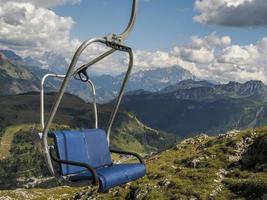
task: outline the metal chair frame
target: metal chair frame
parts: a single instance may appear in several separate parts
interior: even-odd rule
[[[59,180],[63,181],[67,184],[71,184],[66,178],[57,173],[53,167],[52,160],[56,162],[83,166],[91,171],[94,175],[96,173],[92,170],[90,166],[83,163],[75,163],[71,161],[66,161],[60,160],[53,156],[52,151],[53,147],[48,145],[48,137],[49,129],[52,123],[66,89],[71,77],[77,78],[84,82],[86,82],[91,86],[94,99],[93,106],[94,104],[95,128],[98,128],[98,120],[96,98],[96,94],[95,87],[93,83],[89,78],[87,74],[86,70],[90,67],[117,51],[119,51],[127,53],[129,57],[129,62],[125,77],[122,82],[121,87],[119,91],[116,103],[112,112],[106,129],[107,139],[109,144],[110,139],[110,135],[113,123],[119,108],[124,92],[125,87],[129,78],[133,65],[133,53],[131,48],[124,45],[124,42],[129,35],[132,30],[136,20],[138,4],[138,0],[132,0],[132,5],[131,16],[128,24],[126,28],[122,33],[118,35],[114,34],[110,34],[104,37],[98,37],[86,40],[80,46],[77,50],[73,57],[66,74],[67,75],[48,74],[43,77],[41,85],[41,95],[40,99],[41,103],[40,109],[41,115],[40,117],[42,130],[42,143],[43,151],[48,168],[51,174]],[[45,82],[48,77],[62,78],[63,80],[55,101],[50,112],[48,119],[45,124],[44,115],[44,86]],[[78,61],[81,55],[85,49],[94,43],[98,43],[103,44],[111,49],[91,61],[75,69]],[[141,157],[137,154],[129,152],[110,150],[111,152],[116,153],[123,154],[132,155],[138,158],[141,163],[144,163]],[[95,178],[93,182],[98,182]],[[84,77],[83,79],[82,74]]]

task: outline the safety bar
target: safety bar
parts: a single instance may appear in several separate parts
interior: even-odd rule
[[[55,155],[54,157],[52,150],[50,150],[50,155],[53,161],[54,161],[60,164],[64,164],[76,166],[83,167],[89,171],[90,173],[91,171],[93,183],[91,184],[95,185],[99,185],[99,180],[96,170],[91,166],[86,163],[76,162],[75,161],[63,160],[58,159]],[[64,179],[62,180],[66,182],[67,183],[68,183],[70,182]]]
[[[46,81],[48,77],[63,78],[66,76],[64,75],[50,74],[46,74],[42,79],[41,84],[40,99],[40,117],[41,127],[43,130],[45,125],[44,118],[44,89],[45,81]]]
[[[44,129],[45,125],[44,108],[44,89],[45,81],[50,77],[61,78],[65,78],[65,75],[51,74],[46,74],[42,79],[41,83],[40,100],[40,120],[42,129]],[[87,81],[92,90],[93,98],[93,106],[95,122],[95,126],[94,126],[97,130],[98,126],[98,116],[96,94],[96,90],[94,85],[92,81],[90,79]]]
[[[124,155],[128,155],[133,156],[137,158],[141,164],[145,164],[145,163],[142,157],[138,154],[134,152],[121,151],[121,150],[110,149],[110,152],[116,154]]]

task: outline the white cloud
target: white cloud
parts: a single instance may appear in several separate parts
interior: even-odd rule
[[[42,61],[43,54],[50,52],[64,56],[69,63],[74,53],[81,43],[78,39],[72,39],[70,35],[73,26],[75,22],[71,17],[61,17],[51,10],[42,7],[38,7],[40,1],[36,1],[35,4],[29,3],[21,3],[14,1],[6,1],[0,5],[0,49],[9,49],[14,51],[22,57],[30,56]],[[88,62],[90,58],[93,58],[106,48],[100,45],[92,45],[89,50],[84,52],[81,58],[81,62]],[[51,5],[55,5],[59,3],[73,2],[75,1],[41,1]],[[47,63],[43,63],[45,68]],[[66,70],[69,66],[65,66]]]
[[[62,55],[67,59],[68,63],[81,43],[78,39],[72,39],[70,35],[72,27],[75,22],[71,17],[61,17],[51,10],[44,7],[68,3],[74,3],[79,1],[74,0],[56,1],[23,1],[24,3],[20,1],[0,1],[0,49],[9,49],[14,51],[22,57],[31,56],[41,61],[44,54],[48,52],[51,52],[57,55]],[[96,71],[100,73],[118,73],[125,71],[126,57],[117,54],[106,59],[95,67]],[[102,45],[96,45],[92,45],[82,54],[79,65],[89,62],[89,61],[108,49]],[[46,63],[41,62],[45,65],[43,66],[46,67]]]
[[[217,51],[215,60],[209,64],[204,66],[198,66],[200,73],[203,78],[213,79],[218,81],[227,82],[232,80],[244,82],[253,79],[257,80],[261,80],[267,83],[267,71],[266,73],[267,61],[266,54],[267,44],[266,42],[267,38],[264,38],[255,44],[245,45],[244,46],[236,45],[229,46]]]
[[[138,50],[134,52],[134,66],[133,71],[135,72],[141,70],[146,70],[158,68],[166,68],[176,66],[182,67],[187,70],[191,72],[195,75],[197,76],[199,75],[199,71],[195,63],[189,62],[182,59],[176,55],[175,56],[172,52],[162,51],[142,51]],[[121,73],[121,70],[120,72],[118,67],[117,69],[118,69],[117,73]],[[127,63],[125,59],[124,61],[125,65]]]
[[[207,48],[211,48],[215,46],[216,47],[222,47],[231,45],[231,38],[229,36],[225,36],[221,37],[217,36],[216,33],[213,33],[209,35],[202,38],[197,36],[192,36],[192,46],[196,48],[200,48],[204,47]]]
[[[203,47],[197,49],[185,46],[176,46],[178,47],[174,47],[173,51],[171,53],[176,56],[181,58],[186,61],[202,64],[204,64],[212,62],[214,60],[214,56],[213,51],[207,48]]]
[[[145,69],[159,67],[169,67],[175,65],[181,66],[190,71],[200,78],[204,79],[213,80],[219,82],[237,81],[244,82],[250,80],[263,80],[267,85],[267,73],[266,69],[267,65],[267,59],[266,55],[267,51],[267,37],[262,39],[255,44],[245,45],[231,45],[231,38],[227,36],[220,37],[213,33],[204,37],[193,36],[191,44],[185,45],[178,45],[168,52],[161,51],[153,52],[141,52],[136,53],[136,66],[142,69]]]
[[[195,21],[206,24],[213,24],[225,26],[243,27],[262,26],[267,26],[267,0],[196,0],[195,5],[196,9],[200,11],[199,15],[194,17]]]
[[[231,44],[231,39],[229,36],[225,36],[221,37],[217,36],[216,33],[213,33],[209,35],[204,37],[192,36],[191,41],[192,39],[192,43],[188,45],[178,46],[174,47],[174,48],[171,53],[171,54],[181,58],[182,59],[186,61],[191,62],[202,64],[206,64],[212,62],[215,58],[214,52],[214,48],[220,48],[228,46]]]
[[[135,51],[135,62],[134,71],[162,67],[181,66],[203,79],[212,79],[218,81],[226,82],[231,80],[242,81],[253,79],[260,79],[267,83],[267,72],[266,68],[267,64],[267,37],[259,41],[255,44],[241,46],[232,44],[231,38],[228,36],[219,37],[215,32],[205,37],[193,36],[190,44],[184,45],[176,45],[171,51]],[[69,62],[77,47],[81,44],[80,40],[70,38],[70,34],[74,21],[71,17],[61,17],[46,7],[58,5],[62,3],[74,3],[79,1],[42,1],[46,4],[40,4],[41,1],[27,1],[25,4],[18,1],[0,1],[0,49],[10,49],[23,56],[31,56],[39,58],[46,52],[53,52],[63,55]],[[116,53],[115,55],[108,58],[93,68],[96,73],[117,74],[125,71],[128,60],[127,56]],[[84,63],[89,61],[107,49],[102,45],[92,45],[89,50],[83,53],[81,60]],[[228,0],[228,5],[234,8],[249,2],[249,0],[235,1]],[[252,3],[257,0],[251,0]],[[203,6],[209,7],[210,5]]]
[[[160,51],[151,52],[147,51],[136,51],[135,54],[135,65],[138,67],[143,69],[148,68],[167,67],[177,65],[177,59],[169,54],[168,52]]]
[[[253,59],[254,61],[259,55],[258,50],[259,50],[257,46],[253,45],[244,46],[234,45],[223,49],[223,50],[221,53],[221,54],[218,59],[219,62],[224,63],[236,63],[234,64],[244,63],[248,62],[248,61]]]
[[[73,19],[70,17],[63,17],[56,15],[53,11],[43,8],[36,7],[32,4],[28,3],[18,3],[11,1],[0,5],[1,9],[0,16],[0,47],[9,49],[14,50],[23,56],[39,56],[43,53],[47,51],[52,51],[60,53],[66,56],[70,56],[74,48],[76,48],[80,42],[78,40],[74,40],[70,38],[70,31],[74,23]]]

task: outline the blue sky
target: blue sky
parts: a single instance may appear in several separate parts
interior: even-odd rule
[[[262,38],[266,35],[266,27],[259,27],[255,28],[245,27],[224,27],[216,25],[204,25],[193,21],[193,17],[199,13],[194,6],[195,0],[151,0],[149,1],[141,0],[139,4],[139,11],[136,26],[128,42],[135,48],[145,50],[170,50],[174,45],[181,44],[185,44],[189,42],[192,35],[205,36],[215,31],[219,35],[229,35],[232,39],[233,43],[243,45],[254,43]],[[72,37],[84,40],[91,37],[104,35],[111,32],[118,33],[126,25],[129,15],[131,4],[131,0],[108,0],[83,0],[80,4],[72,5],[68,4],[63,6],[59,6],[53,9],[58,15],[65,16],[70,16],[74,19],[75,24],[71,32]]]
[[[126,43],[134,49],[134,71],[149,70],[157,68],[181,67],[189,71],[201,79],[207,79],[221,82],[236,81],[243,82],[254,79],[264,81],[267,85],[267,11],[267,0],[139,0],[139,11],[136,26]],[[104,36],[110,33],[120,33],[128,23],[132,0],[8,0],[0,0],[0,49],[9,49],[24,57],[30,56],[41,62],[44,68],[49,68],[51,59],[44,55],[55,55],[55,61],[58,55],[62,56],[69,62],[81,42],[89,38],[97,36]],[[128,62],[124,56],[117,54],[96,67],[96,73],[105,74],[118,74],[122,72],[121,64]],[[101,46],[95,46],[81,55],[80,64],[87,62],[106,50]]]

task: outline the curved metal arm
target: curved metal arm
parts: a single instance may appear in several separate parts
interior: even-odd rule
[[[98,185],[99,183],[99,181],[97,173],[95,169],[89,165],[85,163],[82,163],[73,161],[65,160],[61,160],[54,156],[52,152],[53,151],[50,151],[50,155],[53,161],[54,161],[60,164],[64,164],[76,166],[82,167],[86,168],[89,172],[91,172],[93,179],[93,183],[91,184],[95,185]]]
[[[127,37],[131,31],[135,23],[137,11],[138,0],[133,0],[132,11],[130,20],[126,29],[119,36],[115,36],[115,39],[111,37],[111,41],[108,36],[104,38],[96,38],[90,39],[86,41],[79,47],[74,56],[72,60],[66,75],[64,79],[58,94],[55,102],[51,110],[48,120],[45,125],[43,131],[43,148],[45,156],[46,161],[50,172],[53,176],[56,176],[52,163],[51,158],[49,151],[48,140],[48,132],[56,113],[65,91],[68,83],[72,75],[78,72],[77,70],[74,72],[75,67],[81,54],[90,44],[98,42],[103,43],[107,45],[112,48],[112,49],[105,53],[101,55],[86,65],[82,66],[79,70],[86,68],[96,63],[106,57],[110,55],[117,50],[120,50],[121,47],[124,48],[121,44]],[[132,50],[128,47],[127,51],[130,57],[128,69],[125,77],[123,81],[122,86],[119,93],[117,103],[111,115],[110,121],[109,121],[107,129],[107,138],[109,142],[110,133],[115,117],[122,99],[123,93],[131,71],[133,66],[133,55]],[[116,45],[116,42],[121,43]]]
[[[125,40],[128,36],[132,30],[134,25],[136,21],[137,12],[138,8],[138,0],[133,0],[132,7],[131,15],[130,20],[126,28],[123,33],[122,33],[118,36],[121,37],[122,40]]]
[[[42,79],[41,84],[40,99],[40,119],[41,127],[43,130],[45,125],[44,118],[44,86],[46,79],[50,77],[61,78],[65,78],[65,75],[50,74],[46,74]]]
[[[111,154],[112,153],[124,155],[128,155],[133,156],[137,158],[141,164],[145,164],[144,160],[143,159],[139,154],[132,152],[121,151],[119,150],[110,149]]]
[[[50,77],[61,78],[65,78],[65,75],[51,74],[46,74],[42,79],[41,83],[40,100],[40,119],[41,127],[43,130],[45,126],[44,107],[44,89],[45,81]],[[98,114],[97,107],[96,96],[96,92],[95,87],[92,81],[90,80],[86,81],[88,82],[89,86],[91,86],[93,97],[93,106],[95,122],[95,128],[98,128]]]
[[[115,49],[112,49],[104,53],[98,57],[88,63],[83,65],[77,69],[75,71],[73,74],[74,76],[79,72],[86,68],[88,68],[97,63],[101,60],[107,57],[116,51]]]
[[[87,81],[89,85],[90,85],[92,89],[93,99],[93,105],[95,120],[95,127],[97,130],[98,126],[98,115],[97,106],[96,91],[95,87],[93,83],[89,78],[88,81]]]
[[[135,24],[138,10],[138,0],[133,0],[132,4],[132,8],[130,20],[125,30],[118,36],[116,37],[120,38],[121,41],[119,42],[123,42],[129,35],[133,28]],[[104,53],[98,57],[88,63],[83,65],[76,70],[75,70],[74,74],[78,74],[76,73],[86,68],[90,67],[106,57],[107,57],[116,51],[115,49],[112,49]]]
[[[51,174],[54,176],[56,176],[52,163],[49,151],[48,140],[48,132],[56,113],[63,96],[69,81],[80,56],[82,53],[86,48],[87,47],[93,43],[99,42],[101,43],[105,43],[105,39],[103,38],[94,38],[86,41],[79,47],[74,56],[72,60],[66,75],[64,79],[58,94],[55,102],[50,113],[48,120],[45,125],[45,127],[43,130],[43,146],[44,154],[46,159],[47,165]]]

